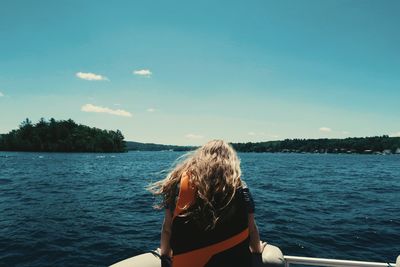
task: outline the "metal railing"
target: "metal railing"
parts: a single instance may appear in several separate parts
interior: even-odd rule
[[[333,259],[319,258],[306,257],[290,256],[284,256],[285,262],[285,267],[288,267],[292,265],[309,265],[314,266],[337,267],[394,267],[397,265],[394,263],[369,262],[360,261],[342,260]]]

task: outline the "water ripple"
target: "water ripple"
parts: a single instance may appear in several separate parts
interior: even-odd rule
[[[0,262],[6,266],[104,266],[158,246],[163,213],[152,209],[154,198],[144,189],[148,183],[162,178],[160,171],[167,168],[182,153],[172,152],[133,152],[122,154],[108,154],[20,153],[0,152],[0,249]],[[400,199],[398,195],[400,188],[400,157],[392,156],[388,157],[348,155],[264,154],[241,154],[243,176],[250,188],[256,203],[256,217],[262,239],[279,246],[285,254],[293,255],[377,261],[394,261],[400,249]]]

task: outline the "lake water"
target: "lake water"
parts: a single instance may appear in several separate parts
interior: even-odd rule
[[[163,212],[152,210],[154,199],[144,188],[149,182],[162,178],[159,171],[168,168],[181,153],[177,152],[132,152],[120,154],[84,154],[0,152],[0,266],[106,266],[120,260],[158,247]],[[394,262],[400,251],[400,156],[311,154],[249,154],[239,154],[242,161],[243,178],[249,186],[256,203],[256,218],[262,239],[281,248],[285,255],[293,255],[389,262]]]

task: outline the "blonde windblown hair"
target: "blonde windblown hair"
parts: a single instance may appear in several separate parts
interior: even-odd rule
[[[222,140],[212,140],[196,150],[185,155],[173,168],[163,180],[154,183],[149,186],[149,189],[154,195],[163,197],[162,204],[157,206],[158,208],[167,207],[174,207],[179,188],[178,187],[182,176],[185,172],[189,175],[190,183],[195,189],[195,201],[181,216],[186,216],[194,219],[202,224],[206,228],[213,228],[218,220],[221,213],[226,206],[231,202],[235,195],[236,189],[242,186],[240,175],[241,177],[240,161],[232,146]]]

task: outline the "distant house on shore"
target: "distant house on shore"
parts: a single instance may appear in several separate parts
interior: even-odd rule
[[[395,152],[396,154],[400,154],[400,148],[397,148]]]

